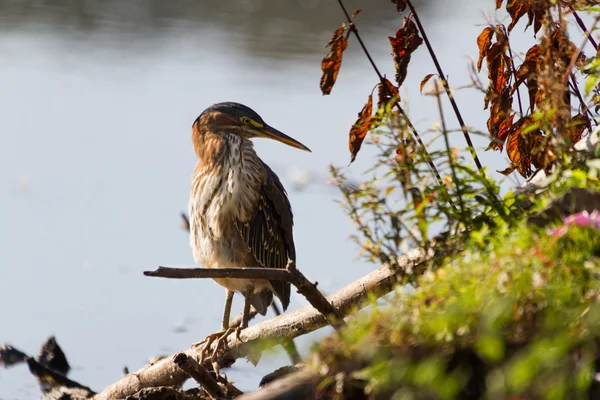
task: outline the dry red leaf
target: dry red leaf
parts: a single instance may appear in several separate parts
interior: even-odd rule
[[[540,47],[539,45],[534,45],[527,51],[525,59],[521,65],[517,70],[515,83],[513,87],[513,92],[517,90],[519,85],[521,85],[526,79],[529,94],[530,108],[533,111],[537,103],[538,83],[538,76],[541,68]]]
[[[507,138],[513,127],[513,121],[515,114],[511,114],[511,115],[504,119],[501,123],[499,127],[497,136],[497,140],[499,144],[499,149],[502,150],[503,145]]]
[[[346,28],[345,24],[336,30],[333,35],[327,46],[330,47],[330,52],[322,59],[322,68],[323,74],[320,83],[320,87],[324,96],[331,93],[332,88],[336,81],[342,61],[342,56],[343,52],[347,47],[347,40],[343,35]]]
[[[479,58],[477,64],[478,71],[481,71],[482,62],[486,55],[491,45],[492,38],[494,33],[494,27],[489,26],[489,27],[484,28],[480,35],[478,36],[477,41],[478,46],[479,50]]]
[[[351,163],[355,160],[356,156],[360,149],[366,135],[375,121],[375,119],[372,115],[372,93],[371,93],[366,104],[362,108],[358,115],[358,118],[350,130],[349,139],[349,147],[351,154]]]
[[[362,12],[362,9],[358,8],[359,9],[355,9],[353,12],[352,17],[353,19],[356,18],[357,15],[361,12]]]
[[[496,9],[499,9],[501,7],[503,0],[496,0]]]
[[[543,139],[542,132],[538,129],[526,129],[536,122],[530,115],[522,118],[514,124],[506,143],[507,144],[506,151],[511,163],[523,177],[529,177],[531,173],[531,167],[532,163],[536,168],[545,168],[552,159],[552,152],[549,146],[542,147]]]
[[[411,18],[405,17],[404,20],[403,27],[398,30],[395,37],[387,37],[392,48],[392,55],[393,55],[396,72],[396,81],[399,88],[402,84],[407,75],[407,67],[410,61],[411,55],[423,42],[423,39],[419,36],[417,27]]]
[[[523,118],[516,123],[515,122],[513,132],[508,136],[506,152],[512,164],[518,171],[522,175],[526,177],[529,176],[531,167],[531,161],[529,157],[529,147],[525,136],[522,130],[524,124],[527,118]]]
[[[425,76],[421,82],[420,87],[420,91],[422,94],[423,89],[425,85],[435,74],[429,74]]]
[[[490,117],[487,122],[488,130],[493,139],[488,148],[502,151],[504,142],[510,130],[506,124],[510,123],[510,126],[512,126],[512,119],[511,115],[512,107],[512,97],[509,90],[505,89],[500,95],[494,95],[492,102],[491,100]],[[505,121],[510,118],[510,122]]]
[[[514,164],[510,164],[506,169],[502,170],[497,170],[497,172],[502,174],[506,176],[510,175],[516,168],[516,167]]]
[[[407,5],[407,0],[391,0],[391,3],[396,4],[396,7],[398,12],[402,12],[406,9]]]
[[[511,22],[508,27],[508,31],[510,32],[521,17],[528,13],[531,7],[533,0],[508,0],[506,7],[507,12],[511,17]]]
[[[490,88],[495,93],[501,93],[506,88],[509,76],[510,76],[510,59],[505,53],[507,46],[505,42],[498,41],[491,46],[488,51],[486,56],[487,60],[488,73],[488,77],[490,81]]]
[[[527,28],[533,24],[534,28],[534,34],[537,34],[541,27],[548,13],[551,3],[546,0],[534,0],[530,2],[530,6],[527,12],[528,16],[528,23],[526,27]]]
[[[580,140],[584,130],[590,126],[590,121],[586,114],[579,113],[571,118],[571,122],[567,132],[565,132],[565,138],[571,141],[571,143],[575,143]]]
[[[396,98],[398,102],[400,100],[399,91],[397,87],[386,78],[384,78],[383,83],[379,83],[377,86],[378,96],[378,101],[377,105],[378,109],[386,106],[389,101],[393,98]]]

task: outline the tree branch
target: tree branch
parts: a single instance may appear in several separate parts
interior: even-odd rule
[[[228,339],[227,351],[218,359],[219,366],[224,368],[231,365],[237,359],[259,351],[255,344],[262,342],[262,349],[284,343],[287,339],[297,337],[308,333],[327,325],[325,317],[311,306],[306,306],[299,309],[287,312],[277,317],[250,327],[242,331],[240,337],[242,342],[236,342],[235,336]],[[410,275],[414,276],[422,274],[425,270],[426,252],[420,247],[399,258],[398,262],[399,270],[393,270],[389,265],[384,265],[327,298],[335,306],[341,315],[347,315],[356,307],[362,308],[369,296],[380,297],[391,291],[400,276]],[[134,373],[128,375],[106,388],[99,394],[94,397],[95,400],[107,400],[123,398],[133,394],[144,388],[150,387],[180,385],[189,377],[174,364],[171,357],[167,357]],[[202,348],[191,348],[186,350],[185,354],[196,359],[200,359]],[[206,365],[209,366],[210,360],[206,360]]]
[[[212,269],[202,268],[181,269],[177,268],[160,267],[155,271],[145,271],[144,275],[148,276],[180,279],[195,278],[223,278],[246,279],[256,279],[277,280],[291,283],[297,288],[298,292],[304,296],[314,308],[323,314],[334,329],[339,330],[345,325],[343,317],[321,293],[316,287],[316,285],[311,282],[296,268],[294,263],[290,261],[286,269],[262,268],[216,268]]]
[[[208,372],[208,371],[195,360],[184,353],[178,353],[173,356],[173,362],[190,377],[196,381],[212,398],[217,398],[224,395],[218,383]]]

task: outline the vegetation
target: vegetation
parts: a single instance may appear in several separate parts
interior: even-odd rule
[[[490,113],[486,129],[491,140],[487,151],[505,151],[511,164],[499,174],[531,177],[533,170],[552,171],[552,183],[541,192],[512,192],[501,197],[499,184],[481,164],[457,105],[449,98],[469,147],[466,155],[449,146],[448,129],[442,106],[444,92],[449,93],[449,85],[410,1],[392,0],[400,13],[409,11],[395,37],[389,37],[397,73],[395,85],[379,74],[377,111],[373,112],[372,92],[350,132],[350,153],[353,161],[370,131],[366,144],[376,148],[377,156],[363,183],[351,184],[342,168],[332,167],[332,174],[343,195],[342,205],[359,230],[353,238],[360,247],[360,254],[373,263],[396,265],[399,256],[417,245],[429,249],[431,256],[424,274],[398,270],[401,281],[395,292],[383,305],[373,300],[370,311],[358,314],[343,331],[315,347],[309,363],[321,376],[317,394],[323,398],[443,398],[537,399],[590,398],[600,395],[597,377],[600,361],[600,228],[599,203],[574,204],[572,188],[582,188],[577,197],[597,196],[600,191],[598,149],[580,155],[572,147],[584,134],[597,135],[597,112],[600,105],[600,70],[593,33],[600,18],[600,10],[593,1],[496,0],[496,8],[504,7],[510,17],[510,25],[489,25],[475,38],[480,51],[478,63],[473,68],[473,88],[482,90],[483,104]],[[425,41],[439,74],[424,76],[421,87],[436,96],[441,120],[438,129],[419,135],[399,102],[398,92],[409,67],[410,55]],[[336,31],[330,43],[331,51],[323,62],[322,91],[329,93],[339,71],[343,51],[348,45],[348,35],[353,32],[362,45],[354,20]],[[527,16],[534,39],[522,58],[510,43],[511,31]],[[421,136],[444,142],[439,151],[426,150]],[[482,85],[476,75],[485,63],[488,70],[488,85]],[[573,43],[570,37],[577,26],[581,35]],[[584,52],[585,44],[596,52],[589,58]],[[566,194],[571,203],[559,205]],[[469,154],[476,165],[469,165]],[[586,83],[580,90],[578,80]],[[593,21],[586,27],[584,19]]]

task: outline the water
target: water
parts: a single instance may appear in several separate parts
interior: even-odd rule
[[[338,193],[327,184],[328,164],[348,165],[347,132],[377,79],[353,37],[332,96],[322,96],[319,91],[320,65],[330,33],[344,21],[336,2],[319,0],[289,1],[268,0],[258,1],[64,1],[5,1],[0,3],[0,222],[0,316],[0,340],[34,355],[45,338],[54,333],[73,367],[70,377],[98,391],[119,378],[124,365],[133,371],[143,366],[149,358],[183,349],[219,327],[225,291],[210,281],[171,281],[143,277],[141,272],[162,265],[192,265],[187,233],[179,228],[179,212],[187,209],[190,177],[195,161],[190,140],[190,124],[203,109],[217,101],[234,100],[253,107],[270,124],[303,142],[314,151],[310,154],[264,140],[256,142],[257,152],[280,176],[289,193],[296,218],[295,234],[299,268],[325,292],[331,293],[370,271],[374,267],[356,259],[356,248],[348,238],[354,229],[337,204]],[[493,4],[467,8],[468,1],[420,3],[422,17],[453,86],[468,84],[467,56],[476,56],[475,36]],[[392,35],[401,23],[389,2],[347,1],[348,9],[363,8],[358,27],[383,72],[394,76],[386,35]],[[419,129],[427,129],[438,118],[434,100],[417,94],[420,78],[434,70],[424,47],[413,58],[403,96]],[[0,397],[4,399],[37,399],[41,394],[24,366],[0,371]],[[255,388],[261,376],[288,362],[282,351],[266,355],[256,369],[241,359],[228,374],[242,390]],[[479,93],[460,91],[456,96],[471,125],[483,126],[486,119]],[[366,148],[349,170],[357,177],[369,165],[371,152]],[[330,331],[325,329],[297,340],[301,353],[306,354],[311,344]],[[501,155],[486,153],[483,161],[492,171],[506,165]],[[291,309],[307,304],[302,297],[292,294]],[[241,297],[235,297],[234,312],[241,311]],[[447,119],[456,125],[448,107]],[[463,144],[460,134],[455,144]]]

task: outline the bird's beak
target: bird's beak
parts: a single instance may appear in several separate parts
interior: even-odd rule
[[[263,137],[270,138],[288,145],[305,151],[311,152],[311,150],[303,144],[292,138],[274,128],[269,126],[270,125],[265,125],[265,126],[256,130],[259,135]]]

